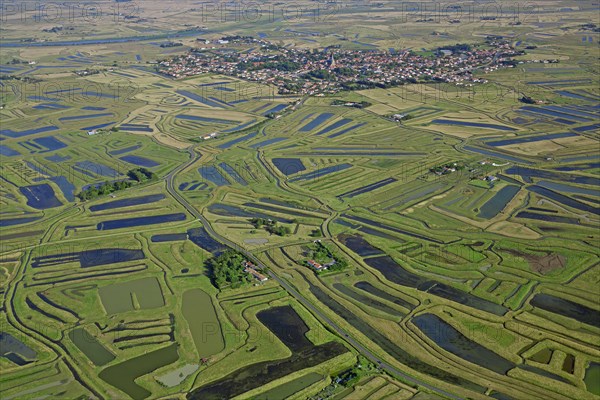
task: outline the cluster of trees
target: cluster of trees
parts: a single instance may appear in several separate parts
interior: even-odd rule
[[[524,103],[529,104],[536,104],[536,101],[531,97],[524,95],[519,100]]]
[[[222,289],[226,287],[237,288],[247,283],[250,283],[252,278],[249,274],[245,272],[242,263],[245,259],[242,254],[233,250],[227,250],[221,254],[206,261],[206,265],[213,283],[217,288]]]
[[[159,179],[158,178],[158,176],[153,172],[145,168],[136,168],[134,169],[130,170],[126,173],[130,178],[140,183],[147,181],[151,181]]]
[[[351,102],[338,99],[334,99],[331,104],[335,106],[343,106],[347,104],[347,103],[351,103],[351,107],[359,108],[360,109],[368,107],[372,104],[371,103],[366,101],[355,102]]]
[[[84,201],[94,199],[100,196],[107,195],[116,191],[122,190],[133,186],[133,182],[129,181],[117,181],[113,182],[104,182],[98,186],[94,185],[90,186],[88,189],[84,190],[77,195],[78,198]]]
[[[135,168],[127,172],[127,176],[132,180],[127,180],[111,182],[107,181],[99,185],[93,185],[79,193],[77,197],[83,201],[95,199],[95,198],[132,187],[136,183],[142,183],[148,181],[153,181],[158,179],[158,176],[153,172],[145,168]]]
[[[328,271],[340,271],[344,269],[349,265],[346,259],[335,252],[331,250],[320,241],[318,241],[312,246],[311,251],[310,258],[321,264],[328,264],[334,261],[334,263],[328,266]]]
[[[179,42],[168,42],[160,44],[160,47],[163,48],[176,47],[183,46],[183,43]]]
[[[266,231],[272,234],[275,234],[279,236],[285,236],[291,234],[291,230],[288,226],[277,225],[276,221],[270,219],[258,218],[252,218],[250,221],[255,228],[259,228],[264,226]]]
[[[467,52],[472,50],[472,49],[471,45],[464,43],[460,44],[459,42],[459,44],[444,46],[445,47],[440,47],[437,49],[438,51],[443,50],[449,50],[455,53],[458,52]],[[490,38],[490,36],[487,37]]]

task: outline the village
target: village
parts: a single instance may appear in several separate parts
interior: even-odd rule
[[[409,50],[387,51],[344,50],[336,46],[327,47],[322,50],[278,46],[261,39],[246,37],[236,37],[216,40],[216,46],[196,48],[187,54],[159,62],[157,68],[160,73],[175,78],[182,78],[207,73],[217,73],[277,86],[280,94],[304,94],[311,95],[377,87],[390,87],[407,83],[430,82],[444,82],[458,84],[486,83],[484,79],[474,77],[473,70],[480,69],[487,74],[502,67],[513,67],[516,63],[510,58],[523,53],[514,49],[508,42],[501,40],[488,40],[488,46],[475,47],[458,45],[447,49],[439,49],[432,55],[422,55]],[[252,47],[245,51],[235,51],[230,48],[244,45]],[[208,40],[201,43],[212,43]]]

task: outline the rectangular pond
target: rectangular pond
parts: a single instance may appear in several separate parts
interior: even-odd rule
[[[256,143],[253,144],[248,147],[252,148],[259,148],[267,146],[273,144],[281,142],[286,140],[288,138],[284,138],[280,137],[281,138],[273,138],[269,139]]]
[[[249,211],[239,207],[227,204],[214,203],[208,206],[208,211],[214,214],[230,217],[255,218],[271,219],[278,222],[283,223],[291,223],[292,219],[288,219],[266,214],[258,211]]]
[[[205,122],[217,124],[226,124],[239,123],[239,121],[222,119],[216,118],[211,118],[192,115],[180,114],[175,117],[175,118],[188,120]]]
[[[38,128],[34,128],[21,131],[14,131],[10,129],[6,129],[0,130],[0,135],[7,136],[11,138],[18,138],[24,136],[42,133],[53,131],[59,129],[57,126],[51,125],[47,126]]]
[[[524,167],[514,166],[505,170],[505,174],[518,175],[524,178],[529,177],[560,181],[561,182],[567,182],[588,185],[600,186],[600,179],[596,177],[592,177],[573,174],[568,174],[537,169]]]
[[[149,216],[137,217],[115,220],[104,221],[97,224],[97,230],[108,230],[126,228],[156,224],[162,224],[171,222],[182,221],[186,220],[186,215],[183,213],[174,213],[172,214],[168,214]]]
[[[317,127],[322,124],[335,115],[336,114],[330,113],[322,113],[315,118],[299,129],[300,132],[309,132],[316,128]]]
[[[276,113],[279,112],[288,107],[288,104],[279,104],[275,106],[262,113],[263,116],[265,116],[272,113]]]
[[[329,138],[335,138],[353,130],[354,130],[363,126],[367,124],[365,123],[358,123],[347,128],[343,129],[340,131],[332,134],[327,137]]]
[[[523,164],[527,164],[531,165],[533,162],[524,159],[509,155],[472,146],[464,146],[463,148],[468,151],[475,152],[487,156],[510,161],[513,162]]]
[[[21,154],[17,151],[7,146],[3,145],[0,144],[0,155],[3,156],[8,157],[17,156]]]
[[[172,234],[163,234],[153,235],[150,240],[154,243],[158,243],[176,241],[181,241],[189,239],[187,233],[174,233]]]
[[[147,277],[125,282],[116,283],[100,287],[98,291],[102,304],[108,315],[111,315],[136,310],[134,298],[138,304],[140,309],[152,309],[161,307],[165,304],[159,282],[155,277]]]
[[[134,155],[128,155],[120,157],[120,159],[131,164],[143,167],[150,168],[155,167],[160,165],[161,164],[151,159],[145,157]]]
[[[144,251],[136,249],[110,248],[92,249],[76,252],[47,255],[33,257],[31,266],[34,268],[44,268],[74,262],[79,262],[81,268],[87,268],[111,264],[145,259]]]
[[[253,125],[256,121],[257,120],[253,120],[248,122],[222,131],[222,132],[227,133],[229,133],[242,130],[249,126]],[[235,122],[237,121],[233,121],[231,122]]]
[[[505,131],[516,131],[517,129],[503,125],[487,123],[480,123],[476,122],[462,121],[443,119],[435,119],[430,122],[434,124],[449,125],[471,127],[491,129],[495,129]]]
[[[136,144],[138,145],[134,145],[127,147],[115,150],[109,151],[108,154],[113,155],[119,155],[136,150],[142,147],[140,144]]]
[[[479,212],[478,217],[488,219],[494,218],[499,212],[503,210],[519,191],[521,187],[513,185],[507,185],[498,191],[492,198],[482,205]]]
[[[353,121],[352,119],[344,118],[330,125],[325,127],[315,134],[318,135],[322,135],[328,133],[333,130],[337,129]]]
[[[352,198],[362,194],[367,193],[398,181],[394,178],[387,178],[376,182],[356,189],[343,193],[337,197],[343,198],[342,197]]]
[[[180,95],[184,96],[201,103],[211,107],[220,108],[225,108],[225,107],[217,102],[216,102],[205,97],[186,90],[177,90],[176,93]]]
[[[116,200],[90,206],[89,209],[90,211],[94,212],[126,207],[141,205],[150,203],[157,202],[166,198],[165,194],[154,194],[150,195],[147,195],[128,198]]]
[[[566,206],[586,212],[591,213],[596,215],[600,215],[600,208],[592,206],[574,199],[538,185],[533,185],[525,188],[530,191],[558,202]]]
[[[98,113],[96,114],[90,114],[71,116],[63,117],[59,118],[59,121],[64,122],[71,121],[75,121],[87,119],[98,118],[102,117],[113,116],[113,114],[111,113]]]
[[[485,141],[485,144],[493,147],[497,147],[516,144],[527,143],[531,143],[541,141],[550,140],[569,137],[578,136],[577,134],[569,132],[562,133],[558,133],[543,135],[531,135],[515,138],[502,140],[492,141]]]
[[[556,182],[542,180],[538,182],[537,181],[537,185],[551,190],[569,193],[589,195],[598,197],[600,194],[600,188],[585,188],[568,185]]]
[[[223,143],[217,146],[220,149],[227,149],[237,144],[251,139],[255,137],[258,133],[259,132],[254,132],[252,133],[238,137],[235,139],[225,143]]]

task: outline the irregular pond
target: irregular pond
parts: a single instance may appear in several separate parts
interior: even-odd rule
[[[26,197],[28,206],[38,209],[47,209],[62,206],[62,203],[56,198],[53,188],[48,184],[40,184],[36,185],[31,185],[18,188],[22,194]]]
[[[393,295],[385,291],[374,286],[370,283],[366,281],[361,281],[354,284],[354,288],[355,287],[366,292],[383,299],[398,305],[408,310],[412,310],[416,306],[411,303],[401,298],[393,296]]]
[[[288,176],[304,170],[306,169],[301,160],[297,158],[273,158],[272,161],[279,171],[285,175]]]
[[[29,363],[36,359],[37,355],[36,351],[32,349],[28,346],[10,334],[5,332],[0,332],[0,357],[4,357],[18,365],[21,366]]]
[[[291,306],[281,306],[262,311],[257,314],[258,320],[263,324],[292,351],[292,355],[286,359],[261,362],[244,367],[216,381],[194,390],[187,395],[187,399],[202,400],[219,400],[233,397],[257,388],[267,383],[283,377],[297,371],[315,366],[348,351],[341,343],[335,341],[316,346],[305,337],[308,328],[304,322]]]
[[[381,302],[371,298],[367,296],[357,292],[340,283],[334,283],[333,285],[334,289],[351,298],[357,301],[360,305],[364,305],[378,310],[393,316],[397,317],[401,317],[406,314],[393,308]]]
[[[311,180],[316,180],[326,175],[333,173],[339,172],[352,167],[352,164],[346,163],[342,163],[344,164],[340,164],[323,168],[318,169],[302,175],[300,175],[290,179],[289,182],[293,182]]]
[[[399,362],[415,370],[425,374],[430,375],[438,379],[478,392],[483,393],[486,389],[476,384],[437,367],[426,363],[418,358],[409,353],[378,330],[355,315],[321,289],[307,281],[310,291],[318,300],[329,308],[337,315],[342,318],[355,328],[357,329]]]
[[[83,328],[76,328],[68,333],[68,336],[78,349],[84,353],[96,366],[101,366],[106,364],[115,359],[115,355],[106,349],[95,337],[91,335]]]
[[[570,318],[572,318],[580,322],[596,327],[600,327],[600,311],[592,309],[588,307],[575,302],[543,293],[538,293],[531,299],[530,304],[535,307]]]
[[[103,380],[122,391],[135,400],[141,400],[150,396],[152,393],[135,383],[135,379],[162,367],[175,362],[179,359],[177,348],[179,346],[175,343],[171,345],[139,356],[109,367],[100,372],[99,377]]]
[[[445,321],[436,315],[432,314],[422,314],[413,318],[411,322],[416,326],[429,338],[442,348],[447,351],[465,360],[500,374],[504,375],[510,370],[514,368],[515,364],[483,346],[470,340]]]
[[[207,165],[199,168],[199,172],[202,178],[218,186],[223,186],[231,184],[219,171],[215,166],[211,165]]]

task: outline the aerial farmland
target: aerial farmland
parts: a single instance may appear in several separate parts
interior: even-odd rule
[[[492,4],[383,1],[277,3],[150,1],[101,1],[88,5],[39,1],[3,7],[0,52],[0,399],[313,399],[352,400],[403,399],[600,399],[600,158],[599,3],[566,0],[519,4],[502,0]]]

